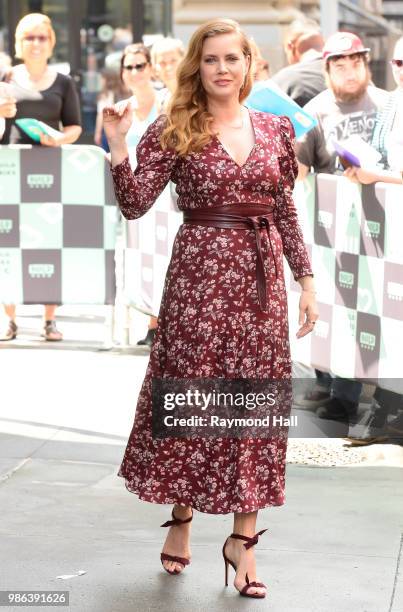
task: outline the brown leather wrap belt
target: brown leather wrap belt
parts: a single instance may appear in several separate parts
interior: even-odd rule
[[[184,223],[218,228],[245,229],[253,230],[255,234],[257,258],[256,271],[257,289],[260,307],[263,312],[267,312],[268,305],[267,296],[267,287],[262,248],[261,235],[261,231],[266,231],[275,268],[276,278],[278,277],[276,261],[270,237],[270,224],[274,224],[273,209],[269,207],[260,205],[230,205],[208,209],[196,209],[184,211]]]

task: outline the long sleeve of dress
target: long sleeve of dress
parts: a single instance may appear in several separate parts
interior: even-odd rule
[[[165,117],[160,115],[149,127],[136,148],[137,162],[136,170],[132,171],[128,156],[124,161],[112,168],[112,174],[116,196],[123,216],[127,219],[136,219],[144,215],[151,207],[170,180],[177,157],[176,151],[168,148],[163,150],[160,144],[160,137],[165,124]]]
[[[292,195],[295,182],[298,172],[298,167],[293,147],[293,143],[295,136],[294,129],[290,120],[286,117],[280,117],[280,128],[285,149],[285,155],[279,158],[280,171],[281,175],[276,195],[276,205],[274,211],[274,220],[281,237],[283,245],[283,251],[295,279],[308,275],[313,275],[307,251],[305,245],[301,229],[299,225],[297,212],[295,206]]]

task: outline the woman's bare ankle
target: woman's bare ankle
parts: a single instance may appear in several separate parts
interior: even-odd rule
[[[176,504],[175,504],[173,508],[174,516],[179,519],[183,520],[189,518],[192,514],[192,508],[189,506],[184,506]]]

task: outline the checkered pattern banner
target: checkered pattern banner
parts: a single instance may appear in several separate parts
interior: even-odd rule
[[[293,359],[346,378],[401,379],[401,348],[403,344],[403,186],[381,184],[360,186],[343,177],[322,174],[310,177],[303,183],[298,183],[294,195],[304,235],[312,260],[320,315],[313,333],[300,340],[296,339],[300,286],[289,276],[289,302],[290,334]]]
[[[114,304],[116,291],[114,251],[118,216],[109,167],[102,150],[94,146],[79,146],[69,145],[58,148],[15,146],[0,146],[0,302],[22,304],[46,303],[65,304]]]

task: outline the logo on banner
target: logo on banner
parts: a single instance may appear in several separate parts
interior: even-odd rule
[[[360,336],[359,340],[361,348],[372,351],[375,349],[376,345],[376,337],[375,335],[368,332],[366,332],[362,331],[361,333],[360,331]]]
[[[318,213],[318,224],[322,227],[326,229],[330,229],[332,227],[333,223],[333,215],[331,212],[324,210],[320,210],[319,208]]]
[[[0,176],[15,176],[16,174],[16,166],[15,162],[1,162],[0,165]]]
[[[4,252],[0,253],[0,273],[3,275],[9,275],[11,272],[11,261],[9,255],[6,250],[6,252]]]
[[[381,225],[380,223],[376,221],[366,220],[364,224],[364,231],[366,236],[368,237],[375,238],[379,238],[381,230]]]
[[[51,174],[27,174],[27,183],[30,188],[40,189],[41,188],[45,189],[49,189],[53,186],[54,182],[54,176]]]
[[[355,313],[353,312],[348,312],[347,316],[350,330],[352,335],[354,336],[356,332],[356,325],[357,325]]]
[[[4,234],[8,234],[12,231],[13,227],[13,220],[11,219],[0,219],[0,233]]]
[[[314,330],[315,335],[323,339],[327,339],[329,335],[329,331],[330,327],[328,322],[327,321],[317,320],[316,323]]]
[[[81,148],[81,147],[71,153],[68,157],[68,161],[74,168],[82,173],[85,173],[92,168],[98,163],[98,156],[89,150]]]
[[[387,284],[387,289],[388,297],[392,300],[396,300],[400,301],[403,300],[403,284],[395,282],[389,281]]]
[[[28,272],[31,278],[50,278],[54,275],[55,271],[55,266],[52,264],[29,264],[28,268]]]
[[[349,289],[353,288],[354,284],[354,274],[346,271],[340,270],[339,273],[339,285],[343,287]]]

